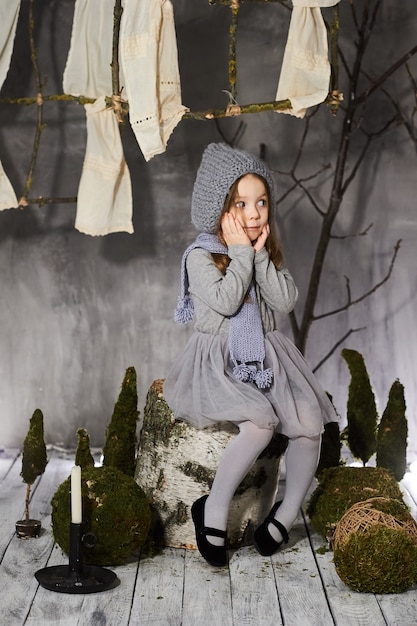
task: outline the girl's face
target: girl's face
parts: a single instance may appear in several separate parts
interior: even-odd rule
[[[247,174],[239,180],[235,195],[232,200],[230,211],[234,218],[239,221],[251,242],[255,242],[260,235],[262,230],[268,222],[269,211],[267,190],[265,184],[262,179],[253,174]]]

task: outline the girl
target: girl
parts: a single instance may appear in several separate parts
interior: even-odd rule
[[[172,367],[164,383],[164,396],[176,417],[187,421],[200,429],[221,421],[231,421],[239,427],[239,433],[225,449],[209,494],[197,500],[191,509],[199,551],[210,564],[221,567],[227,563],[226,530],[229,506],[235,491],[276,431],[289,437],[286,459],[286,487],[284,499],[275,504],[267,517],[254,533],[254,545],[263,556],[271,555],[284,543],[300,509],[317,467],[323,422],[337,419],[332,405],[295,345],[276,329],[274,311],[288,313],[294,308],[298,293],[290,274],[283,264],[273,219],[273,182],[270,173],[263,163],[249,153],[220,144],[210,144],[204,152],[193,190],[191,214],[193,223],[200,232],[195,242],[183,254],[181,278],[182,288],[175,319],[182,324],[196,316],[195,331],[179,359]]]

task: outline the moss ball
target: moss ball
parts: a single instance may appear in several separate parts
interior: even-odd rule
[[[404,505],[396,500],[384,498],[373,498],[366,501],[356,503],[345,514],[337,524],[334,539],[334,561],[337,572],[343,582],[356,591],[378,593],[397,593],[405,591],[417,582],[417,525]]]
[[[334,528],[343,515],[354,503],[374,497],[386,497],[402,501],[402,494],[397,482],[390,472],[384,468],[364,467],[351,467],[343,466],[324,470],[320,475],[319,482],[310,499],[307,506],[307,511],[314,529],[326,539],[329,535],[330,529]]]
[[[98,542],[92,547],[83,546],[83,558],[85,562],[100,565],[115,565],[123,563],[133,552],[142,547],[147,537],[151,520],[151,514],[148,500],[142,489],[138,486],[132,477],[127,476],[115,468],[103,466],[104,467],[85,467],[82,471],[82,497],[83,529],[85,533],[92,532]],[[59,486],[52,499],[52,527],[55,540],[65,553],[69,554],[69,532],[71,517],[70,476]]]

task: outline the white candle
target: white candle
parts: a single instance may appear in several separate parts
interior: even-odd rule
[[[81,484],[81,466],[73,466],[71,473],[71,522],[75,524],[80,524],[82,521],[82,507]]]

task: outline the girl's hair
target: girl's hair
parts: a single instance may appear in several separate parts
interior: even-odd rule
[[[270,229],[270,233],[266,241],[265,246],[269,254],[270,259],[279,270],[282,266],[283,262],[283,258],[275,223],[272,216],[271,195],[269,186],[263,177],[254,173],[252,175],[257,177],[264,183],[268,200],[268,222]],[[237,193],[237,188],[242,176],[235,181],[231,187],[227,196],[216,227],[216,233],[221,242],[225,243],[222,235],[221,224],[223,215],[231,210],[234,199]],[[226,254],[212,253],[213,259],[216,265],[224,275],[230,262],[230,257]]]

